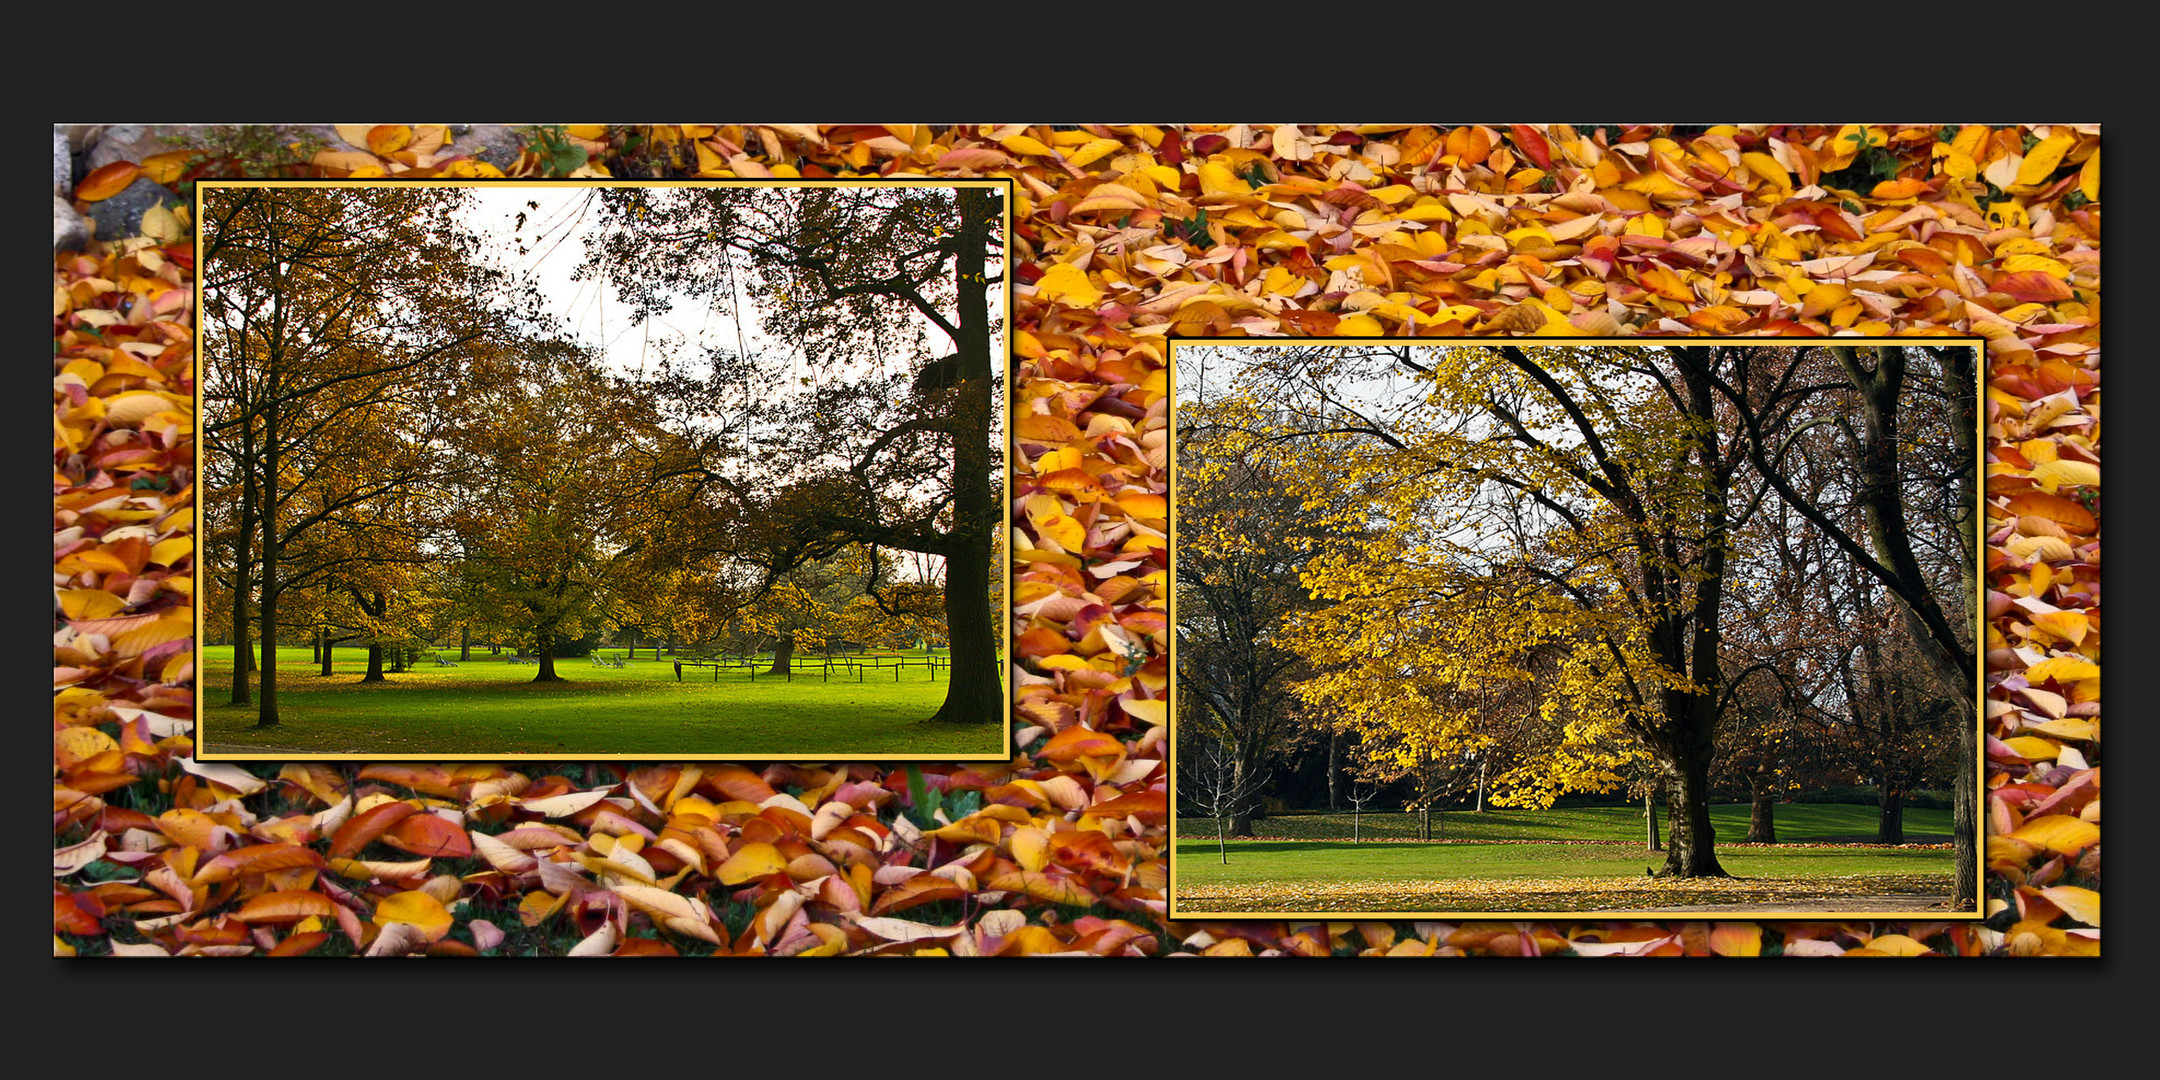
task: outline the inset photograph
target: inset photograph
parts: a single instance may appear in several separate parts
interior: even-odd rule
[[[1171,917],[1808,917],[1979,916],[1981,348],[1976,340],[1535,340],[1507,343],[1313,342],[1177,344],[1173,524],[1176,649]],[[2036,521],[2086,512],[2068,498],[2034,494]]]
[[[202,759],[509,758],[1001,759],[1008,756],[999,504],[1008,482],[1004,411],[1010,182],[203,182],[198,185],[199,420],[197,653]]]

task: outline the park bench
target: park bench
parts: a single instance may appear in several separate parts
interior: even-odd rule
[[[619,657],[613,658],[604,657],[594,652],[590,657],[593,665],[597,667],[621,669],[625,667],[625,660]]]
[[[511,656],[506,662],[515,665],[537,666],[539,662],[537,657]]]

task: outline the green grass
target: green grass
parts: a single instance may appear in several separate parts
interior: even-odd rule
[[[1481,813],[1462,811],[1437,812],[1432,816],[1434,840],[1555,840],[1644,841],[1646,830],[1639,805],[1539,809],[1491,808]],[[1354,829],[1366,840],[1419,839],[1420,815],[1397,812],[1367,812],[1356,825],[1350,812],[1316,814],[1278,814],[1254,821],[1254,832],[1258,837],[1300,840],[1351,840]],[[1834,841],[1871,842],[1877,834],[1877,808],[1870,805],[1795,803],[1777,805],[1774,817],[1780,844]],[[1902,818],[1907,843],[1947,843],[1952,839],[1952,811],[1945,809],[1906,808]],[[1750,808],[1744,804],[1712,805],[1711,819],[1721,846],[1738,842],[1748,831]],[[1215,824],[1208,817],[1179,814],[1176,832],[1181,838],[1215,837]]]
[[[1718,861],[1732,878],[1673,881],[1645,873],[1663,867],[1664,853],[1646,851],[1639,808],[1595,807],[1539,811],[1511,810],[1435,815],[1435,843],[1415,842],[1417,817],[1400,813],[1364,815],[1364,843],[1349,843],[1350,815],[1275,816],[1254,824],[1263,839],[1228,841],[1225,863],[1208,820],[1180,816],[1172,885],[1181,912],[1466,912],[1577,913],[1700,910],[1824,912],[1863,910],[1930,912],[1950,893],[1954,864],[1949,810],[1907,811],[1907,842],[1942,846],[1862,846],[1855,842],[1873,837],[1874,807],[1787,803],[1778,807],[1778,845],[1745,845],[1746,805],[1713,806]]]
[[[679,683],[671,660],[654,662],[646,650],[622,669],[596,667],[586,658],[556,660],[563,683],[533,683],[538,668],[479,653],[451,668],[425,662],[382,683],[364,684],[365,650],[339,649],[331,677],[323,677],[304,646],[278,649],[280,724],[259,729],[257,706],[230,706],[231,649],[210,647],[198,676],[204,746],[207,753],[401,754],[590,756],[603,754],[768,756],[901,754],[922,756],[995,754],[1004,750],[1005,723],[993,716],[978,724],[927,723],[945,698],[948,671],[940,670],[934,682],[923,666],[852,673],[836,668],[827,679],[798,655],[793,680],[748,671],[686,668]]]

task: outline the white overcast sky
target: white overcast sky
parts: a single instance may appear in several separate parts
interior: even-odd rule
[[[759,334],[753,314],[740,319],[715,309],[706,299],[678,296],[671,311],[634,325],[630,308],[607,282],[591,277],[573,280],[572,274],[585,257],[585,240],[594,234],[600,214],[595,185],[553,183],[529,186],[498,184],[473,185],[464,218],[486,244],[486,250],[507,269],[530,274],[546,298],[549,312],[561,319],[573,340],[598,350],[613,371],[631,376],[650,371],[671,344],[766,353],[786,353],[788,348]],[[924,323],[933,343],[945,339],[942,331]],[[931,355],[952,350],[949,339]],[[789,374],[810,374],[799,356],[801,370]]]

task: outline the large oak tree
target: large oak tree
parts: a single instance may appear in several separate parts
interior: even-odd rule
[[[1003,714],[990,584],[997,481],[995,386],[1006,365],[994,344],[1001,320],[1003,192],[993,186],[883,185],[820,187],[727,186],[611,189],[596,193],[602,229],[579,273],[607,278],[643,321],[688,301],[702,302],[744,328],[735,346],[672,359],[656,381],[685,447],[675,459],[655,462],[654,479],[692,478],[695,503],[724,511],[703,542],[711,553],[754,563],[761,588],[772,588],[792,570],[860,543],[944,559],[945,615],[954,661],[947,699],[934,719],[977,723]]]

